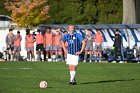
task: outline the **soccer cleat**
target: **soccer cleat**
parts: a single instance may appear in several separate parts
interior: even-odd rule
[[[82,61],[85,63],[86,61],[87,60]]]
[[[122,61],[118,62],[121,63],[125,63]]]
[[[72,85],[74,83],[70,82],[69,81],[69,85]]]
[[[14,59],[14,61],[17,61],[17,59]]]
[[[95,60],[95,63],[97,63],[97,60]]]
[[[30,61],[28,58],[27,61]]]
[[[116,63],[116,61],[111,62],[114,63]]]
[[[58,62],[58,59],[56,59],[56,62]]]
[[[91,63],[92,63],[92,60],[88,61]]]
[[[99,64],[100,63],[103,61],[99,60]]]
[[[77,85],[77,83],[76,82],[72,82],[72,85]]]

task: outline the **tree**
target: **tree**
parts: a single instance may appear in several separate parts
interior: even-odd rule
[[[49,9],[48,2],[47,0],[7,0],[7,2],[5,4],[5,8],[12,12],[11,15],[12,19],[17,23],[18,23],[19,26],[35,26],[41,23],[47,22],[45,21],[49,18],[48,13]]]
[[[101,24],[117,24],[121,23],[122,19],[122,11],[123,13],[122,8],[122,1],[120,0],[99,0],[98,3],[98,8],[99,16],[98,17],[99,21],[97,21]]]
[[[126,24],[136,24],[136,14],[135,11],[136,13],[135,4],[135,0],[123,0],[123,22],[121,23]]]
[[[4,4],[6,0],[0,0],[0,15],[8,15],[8,16],[12,13],[6,9],[5,10]]]
[[[50,7],[49,14],[51,17],[52,18],[48,19],[47,23],[56,24],[56,23],[59,24],[100,24],[98,23],[106,24],[121,23],[122,21],[122,1],[120,0],[49,0],[49,5]]]

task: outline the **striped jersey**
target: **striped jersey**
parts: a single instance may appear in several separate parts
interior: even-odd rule
[[[65,42],[63,43],[68,42],[68,46],[67,51],[68,49],[68,54],[70,54],[75,55],[77,51],[78,52],[79,52],[81,48],[81,44],[83,40],[83,39],[82,35],[79,34],[75,32],[71,35],[72,34],[67,34],[63,37],[62,42]]]

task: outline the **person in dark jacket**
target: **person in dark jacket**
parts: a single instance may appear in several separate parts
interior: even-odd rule
[[[115,49],[114,50],[115,57],[113,63],[114,63],[119,60],[120,62],[118,63],[123,63],[122,58],[122,54],[121,53],[122,47],[121,49],[122,45],[122,35],[121,37],[120,32],[118,28],[116,31],[115,38],[114,45],[113,45]]]

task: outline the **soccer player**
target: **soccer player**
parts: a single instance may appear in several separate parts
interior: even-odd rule
[[[92,60],[93,47],[94,35],[93,37],[91,29],[87,29],[86,31],[87,35],[85,37],[86,44],[85,49],[84,61],[82,62],[86,62],[88,51],[90,54],[90,61],[89,61],[91,64]]]
[[[43,48],[44,39],[43,35],[41,33],[40,29],[37,30],[38,34],[36,36],[36,50],[37,58],[36,58],[39,62],[42,58],[42,61],[44,61],[44,53],[43,55],[44,46]],[[41,58],[40,60],[40,56],[41,54]]]
[[[17,35],[15,35],[14,44],[14,61],[18,61],[20,56],[21,46],[22,35],[21,37],[20,32],[21,31],[17,31]]]
[[[27,61],[34,61],[35,60],[34,51],[34,38],[32,34],[30,34],[30,30],[28,28],[26,31],[25,41],[25,45],[27,52]],[[30,55],[31,53],[31,57],[30,59]]]
[[[46,60],[47,60],[49,56],[49,52],[51,57],[52,59],[52,56],[53,52],[52,54],[53,49],[54,37],[54,35],[51,31],[51,27],[47,27],[46,30],[44,37],[44,47],[46,50]]]
[[[115,59],[114,59],[113,63],[116,63],[117,59],[119,59],[121,64],[122,63],[124,62],[122,60],[121,62],[122,58],[121,50],[122,48],[121,49],[122,43],[122,35],[121,37],[119,29],[116,29],[115,39],[114,43],[113,47],[114,46]]]
[[[7,61],[10,61],[8,60],[13,61],[13,57],[14,45],[14,34],[12,33],[13,29],[9,29],[9,34],[7,34],[6,39],[7,53]],[[9,57],[9,55],[10,55],[10,56]],[[10,59],[9,60],[9,58],[10,58]]]
[[[95,30],[97,31],[95,35],[95,62],[97,62],[97,58],[99,58],[99,62],[101,62],[102,54],[102,49],[103,37],[102,32],[101,34],[100,29]]]
[[[81,35],[75,32],[75,26],[73,25],[69,25],[68,28],[69,33],[66,35],[64,37],[62,41],[62,46],[64,50],[65,53],[67,53],[67,60],[66,64],[69,66],[70,76],[70,80],[69,84],[71,85],[75,85],[77,84],[76,81],[75,77],[76,73],[76,68],[78,64],[79,54],[81,54],[84,49],[85,45],[85,42]],[[68,48],[66,51],[65,42],[68,42]],[[82,46],[81,48],[81,44],[82,42]]]
[[[58,56],[60,55],[63,60],[62,49],[62,41],[61,43],[62,39],[62,36],[60,32],[61,32],[61,28],[57,28],[56,31],[56,33],[54,37],[54,49],[56,57],[56,62],[58,62]]]

